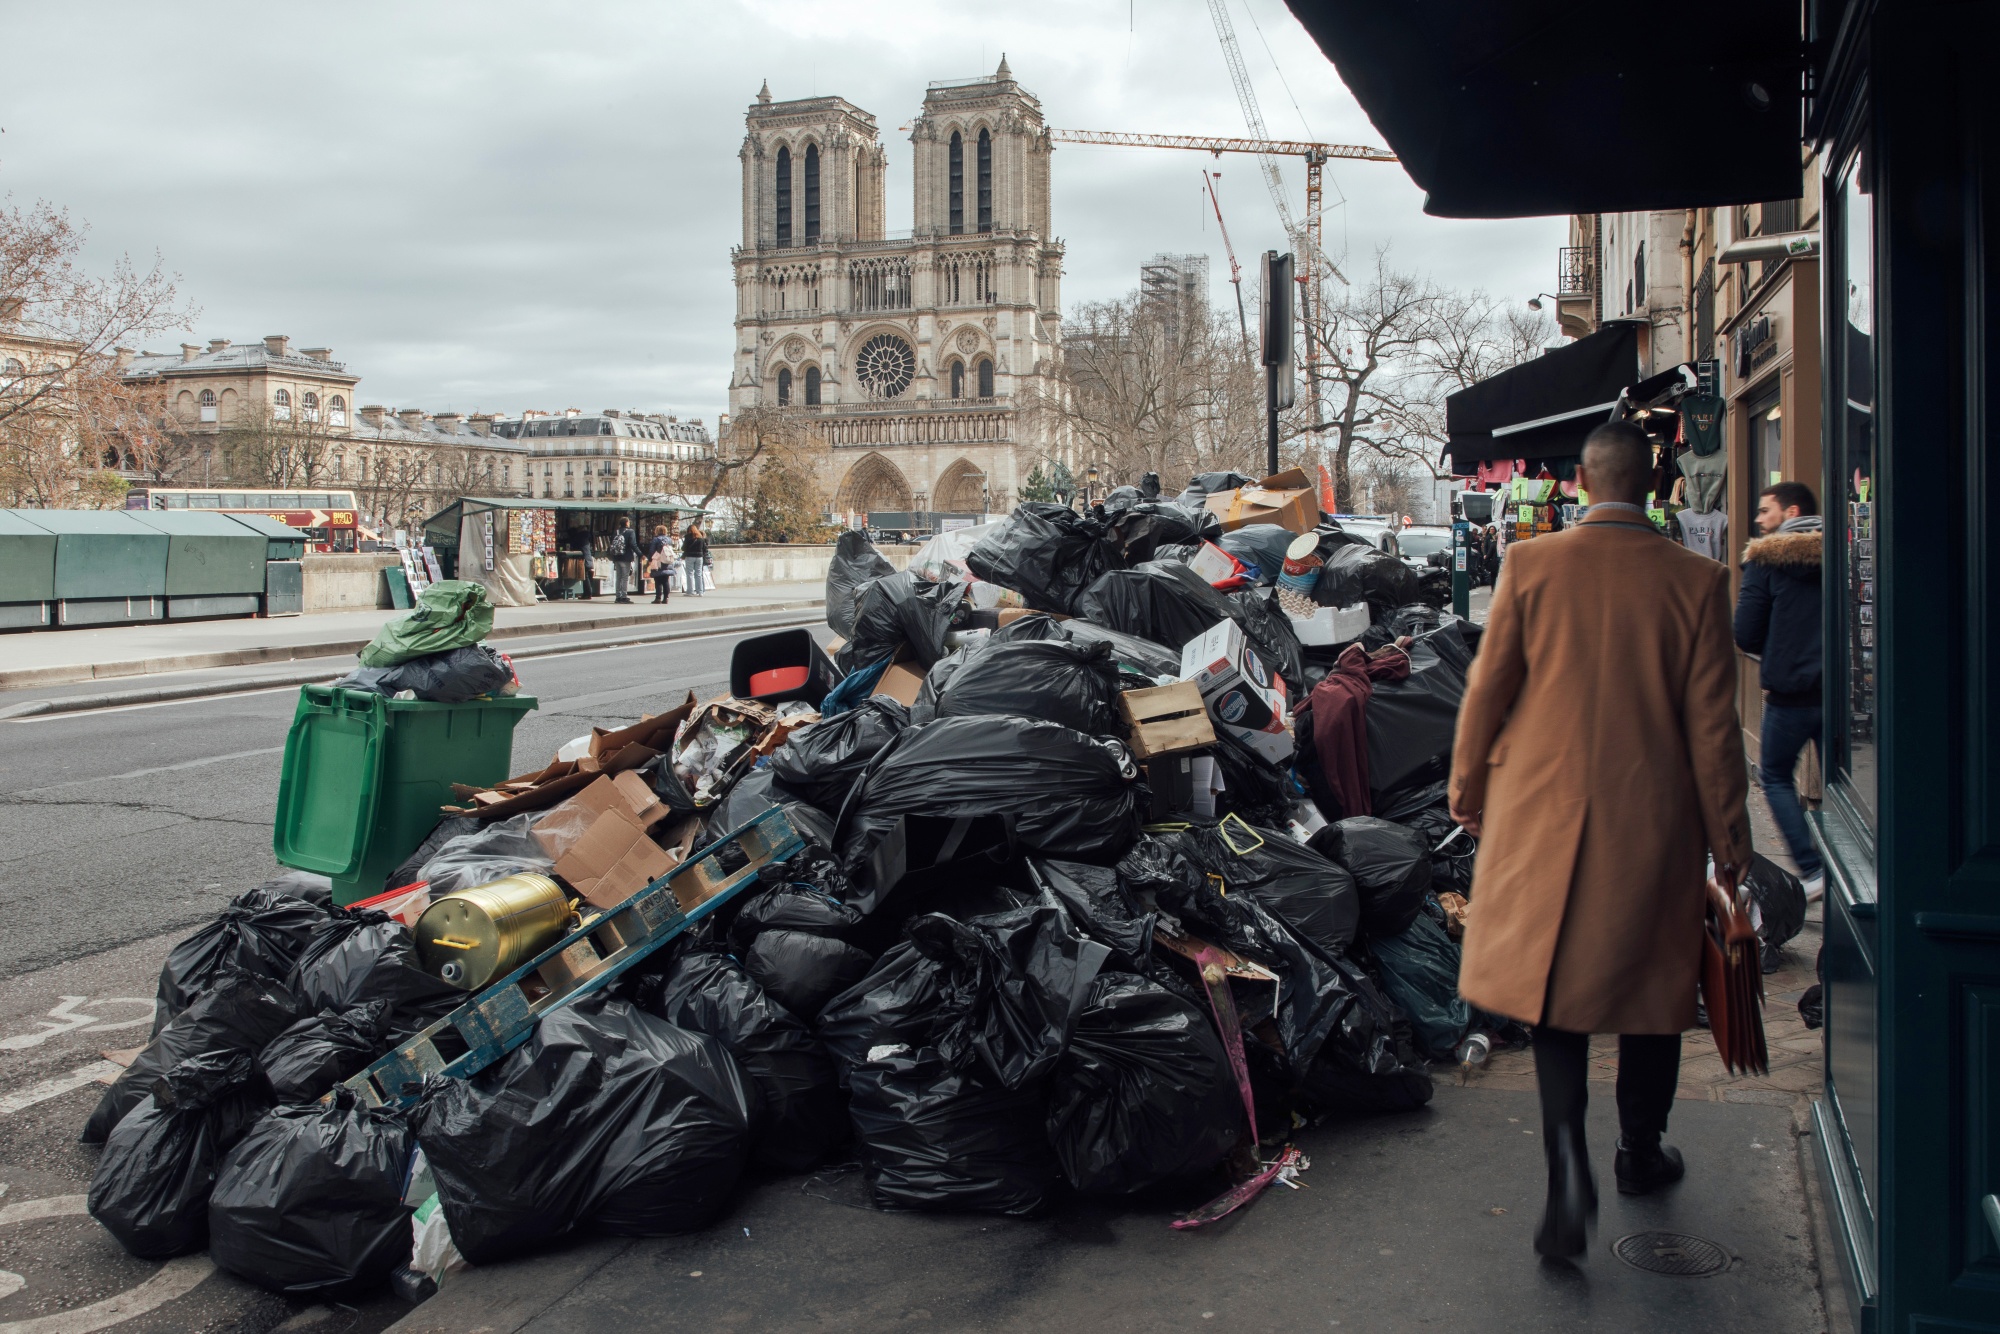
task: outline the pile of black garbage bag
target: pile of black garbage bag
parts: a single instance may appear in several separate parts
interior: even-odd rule
[[[702,809],[710,840],[780,807],[806,848],[595,994],[544,1015],[529,1040],[471,1078],[432,1077],[403,1108],[374,1106],[342,1083],[468,998],[420,968],[409,930],[383,913],[333,907],[326,882],[295,874],[248,891],[168,956],[152,1040],[102,1098],[83,1135],[103,1147],[89,1208],[134,1254],[156,1259],[204,1248],[229,1272],[285,1293],[331,1297],[368,1290],[413,1264],[433,1196],[456,1257],[478,1265],[530,1253],[578,1232],[650,1236],[706,1227],[751,1180],[855,1160],[880,1208],[1032,1214],[1071,1194],[1202,1202],[1230,1186],[1304,1121],[1420,1107],[1432,1096],[1431,1068],[1485,1021],[1456,997],[1457,947],[1441,896],[1470,893],[1470,840],[1450,848],[1442,780],[1476,633],[1420,601],[1413,571],[1324,522],[1328,598],[1368,602],[1415,668],[1368,704],[1365,740],[1374,813],[1330,820],[1293,768],[1220,734],[1204,808],[1161,810],[1164,789],[1135,755],[1120,695],[1178,678],[1181,644],[1229,620],[1301,703],[1332,662],[1300,644],[1271,586],[1277,539],[1256,533],[1234,544],[1258,581],[1226,593],[1188,566],[1200,544],[1229,538],[1204,508],[1131,491],[1088,513],[1028,504],[971,550],[972,581],[939,583],[896,570],[857,533],[842,535],[827,586],[845,682],[800,729]],[[526,829],[446,819],[407,865],[441,892],[536,864]],[[913,704],[866,690],[893,660],[925,675]],[[678,811],[694,803],[663,764],[645,772]],[[995,589],[1032,613],[993,617]],[[1218,981],[1196,959],[1233,961]]]

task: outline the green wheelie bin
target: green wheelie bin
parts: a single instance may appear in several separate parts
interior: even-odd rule
[[[440,806],[454,800],[453,783],[489,788],[511,775],[512,734],[521,717],[538,706],[535,698],[520,695],[455,703],[395,700],[370,692],[309,684],[302,688],[285,749],[274,830],[274,853],[279,864],[331,877],[336,905],[353,903],[384,890],[386,876],[418,847],[440,819]]]

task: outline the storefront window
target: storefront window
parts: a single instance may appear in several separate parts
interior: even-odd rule
[[[1839,268],[1833,276],[1828,364],[1840,379],[1837,427],[1828,510],[1829,539],[1837,545],[1836,615],[1840,623],[1829,636],[1829,715],[1835,729],[1834,766],[1859,813],[1873,826],[1877,811],[1876,688],[1877,636],[1877,517],[1883,499],[1875,483],[1872,185],[1866,163],[1858,153],[1842,175],[1837,217],[1838,237],[1832,259]]]
[[[1756,406],[1751,412],[1750,423],[1754,477],[1757,490],[1787,480],[1783,460],[1783,433],[1782,410],[1775,393]]]

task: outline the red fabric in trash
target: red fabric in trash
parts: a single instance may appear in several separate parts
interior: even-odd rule
[[[1323,778],[1339,809],[1322,812],[1329,821],[1372,814],[1365,712],[1376,681],[1403,681],[1412,670],[1408,656],[1401,649],[1385,648],[1372,658],[1358,642],[1342,651],[1333,671],[1312,690],[1311,702],[1314,747]]]

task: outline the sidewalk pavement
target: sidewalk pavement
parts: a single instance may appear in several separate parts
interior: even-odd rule
[[[181,671],[353,654],[370,641],[385,622],[409,614],[398,609],[372,609],[269,619],[243,618],[13,633],[3,637],[6,670],[0,670],[0,692]],[[823,602],[822,583],[788,582],[720,589],[696,598],[677,593],[665,607],[642,598],[620,606],[607,597],[496,609],[492,640],[684,622],[708,618],[809,609]]]
[[[1191,1200],[1068,1200],[1038,1219],[878,1212],[868,1206],[859,1169],[837,1169],[750,1186],[725,1218],[693,1234],[655,1239],[584,1238],[566,1249],[449,1276],[440,1292],[392,1327],[392,1334],[555,1334],[617,1328],[789,1331],[946,1330],[1329,1330],[1623,1331],[1627,1334],[1820,1334],[1824,1327],[1798,1141],[1787,1112],[1775,1106],[1692,1104],[1676,1110],[1674,1138],[1690,1164],[1686,1181],[1653,1197],[1620,1197],[1610,1176],[1616,1114],[1609,1097],[1592,1100],[1588,1130],[1603,1203],[1595,1241],[1579,1264],[1539,1262],[1530,1245],[1546,1192],[1537,1103],[1532,1093],[1460,1088],[1443,1080],[1430,1107],[1412,1113],[1343,1120],[1295,1136],[1312,1161],[1296,1191],[1275,1187],[1238,1214],[1194,1233],[1166,1226]],[[1611,1252],[1619,1240],[1654,1230],[1713,1242],[1728,1267],[1709,1278],[1643,1272]],[[1662,1238],[1632,1248],[1644,1260],[1672,1260],[1675,1244]]]

